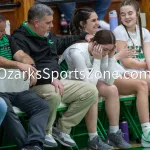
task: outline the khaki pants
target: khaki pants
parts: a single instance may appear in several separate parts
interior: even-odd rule
[[[64,94],[62,98],[59,93],[60,92],[56,93],[55,91],[55,87],[54,86],[50,84],[38,85],[33,87],[32,90],[36,92],[37,95],[44,99],[49,103],[50,107],[49,117],[47,126],[46,130],[47,134],[52,134],[52,126],[55,120],[56,116],[56,111],[61,101],[66,104],[68,105],[68,110],[63,114],[62,118],[59,119],[58,124],[59,129],[63,132],[69,134],[71,130],[72,127],[77,125],[83,118],[86,114],[91,106],[97,98],[98,96],[98,92],[95,86],[89,83],[75,80],[61,80],[64,86]]]

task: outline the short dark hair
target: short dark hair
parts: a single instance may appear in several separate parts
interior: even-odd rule
[[[0,22],[2,22],[6,21],[6,19],[4,15],[0,13]]]

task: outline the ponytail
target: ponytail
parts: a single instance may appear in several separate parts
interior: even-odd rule
[[[96,12],[91,8],[78,8],[80,9],[75,9],[72,15],[70,24],[70,28],[71,34],[75,35],[79,35],[80,34],[84,31],[84,27],[82,26],[81,26],[80,22],[83,22],[83,24],[86,24],[86,22],[90,17],[91,13]]]
[[[76,24],[76,15],[78,11],[78,9],[75,9],[73,13],[71,19],[70,24],[69,28],[70,26],[70,30],[71,34],[76,35],[80,34],[80,30],[78,26]]]

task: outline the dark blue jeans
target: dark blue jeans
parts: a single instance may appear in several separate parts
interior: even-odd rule
[[[96,12],[98,16],[99,21],[100,20],[103,20],[107,11],[107,9],[108,9],[110,5],[112,0],[96,0],[95,4],[95,8],[94,9]],[[65,16],[67,21],[70,21],[71,19],[72,13],[76,7],[76,2],[73,2],[69,3],[63,3],[58,5],[60,9],[60,10]],[[87,0],[89,1],[91,0]]]
[[[3,127],[7,135],[16,143],[19,148],[23,147],[25,145],[36,143],[44,143],[45,135],[45,131],[48,119],[49,111],[49,107],[48,103],[39,97],[33,92],[28,90],[28,91],[21,92],[15,93],[0,93],[0,97],[2,97],[5,101],[7,103],[7,107],[8,107],[6,115],[2,123],[2,127]],[[26,134],[26,132],[20,121],[18,117],[14,112],[12,106],[12,105],[17,107],[19,108],[26,113],[29,117],[28,126],[28,130]]]

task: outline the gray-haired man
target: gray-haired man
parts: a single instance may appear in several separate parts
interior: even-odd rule
[[[95,86],[92,85],[92,84],[80,81],[68,80],[64,80],[56,77],[60,72],[60,68],[58,64],[58,55],[61,55],[68,46],[74,42],[78,40],[85,40],[86,32],[78,36],[64,37],[59,37],[51,33],[50,31],[53,26],[53,12],[48,6],[40,4],[36,4],[29,9],[28,16],[28,22],[25,22],[14,32],[13,37],[15,37],[17,43],[25,52],[31,56],[35,63],[36,69],[40,71],[38,78],[37,85],[32,88],[37,94],[49,102],[50,106],[49,119],[46,131],[47,131],[46,139],[45,140],[45,144],[52,147],[57,146],[57,144],[53,138],[53,136],[61,143],[67,146],[75,146],[75,142],[71,139],[70,134],[69,136],[72,127],[77,125],[83,118],[86,115],[85,119],[89,133],[92,133],[92,137],[98,137],[96,129],[97,119],[97,106],[98,92]],[[56,115],[56,111],[61,101],[68,105],[68,109],[59,120],[57,127],[53,129],[53,135],[52,137],[52,126],[54,122]],[[111,147],[105,144],[108,148],[112,148]],[[25,63],[30,64],[27,60]],[[99,140],[95,143],[98,144]]]

